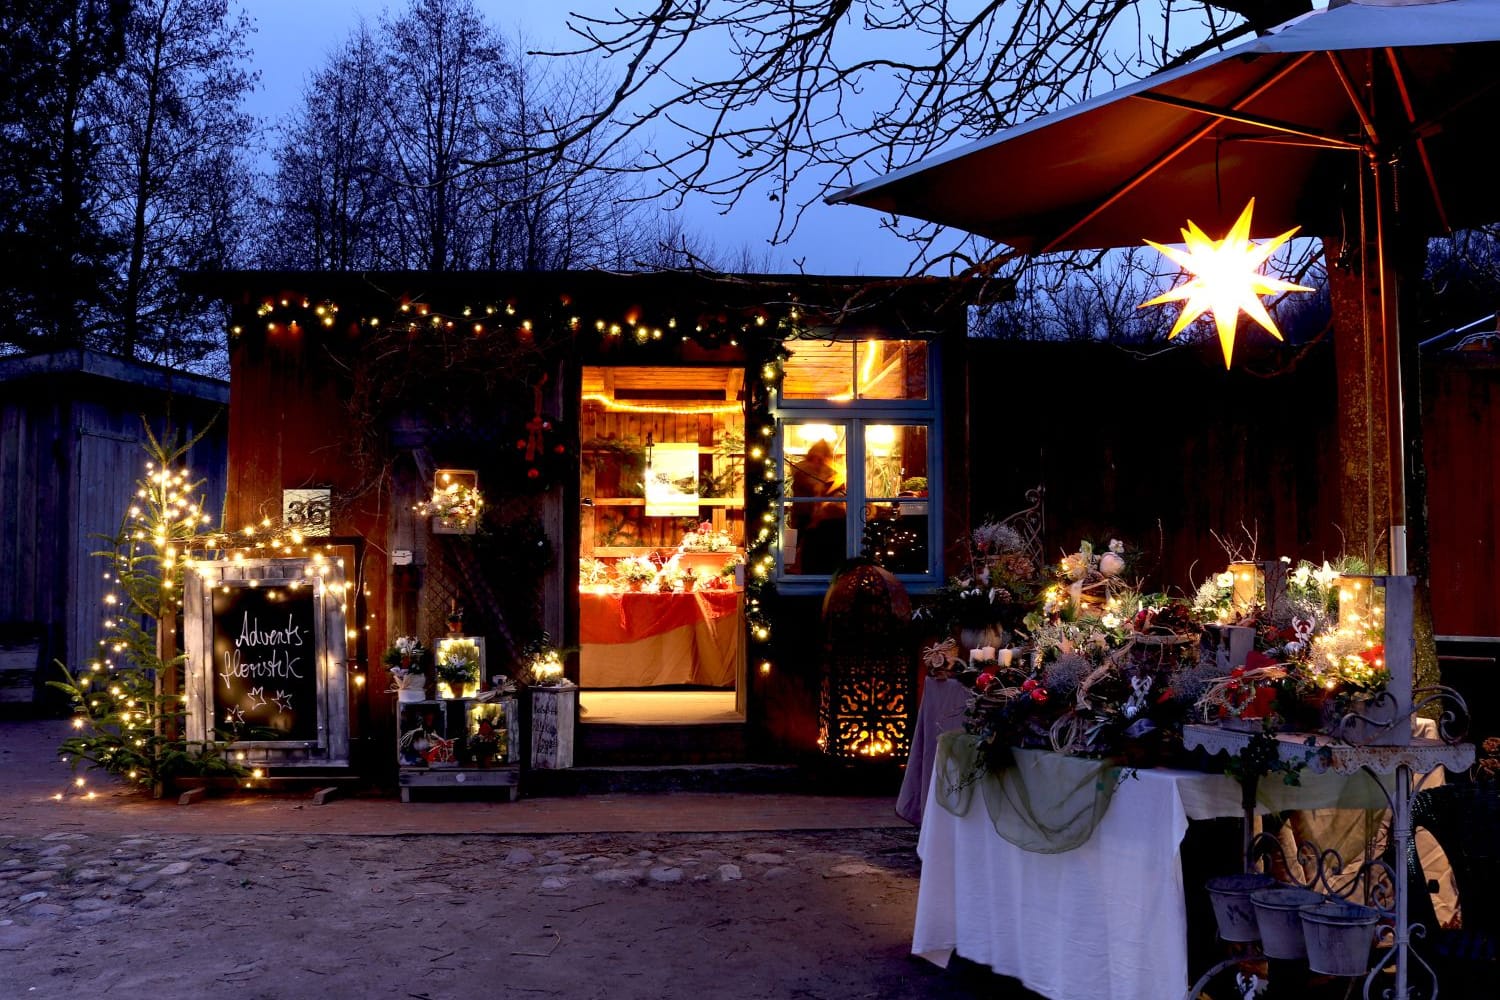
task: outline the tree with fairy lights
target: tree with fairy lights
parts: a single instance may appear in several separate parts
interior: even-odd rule
[[[163,633],[176,634],[176,619],[181,610],[183,573],[211,531],[212,518],[203,508],[203,480],[193,480],[184,458],[206,430],[184,443],[171,431],[156,435],[147,423],[144,449],[149,457],[133,503],[123,517],[119,531],[96,556],[106,561],[105,630],[98,657],[74,671],[59,662],[65,680],[49,682],[69,695],[74,708],[73,733],[59,748],[76,772],[83,763],[90,770],[101,769],[141,787],[158,790],[173,776],[240,773],[215,742],[189,744],[181,734],[186,699],[181,694],[184,657],[164,648]],[[74,778],[74,791],[92,798],[84,776]]]

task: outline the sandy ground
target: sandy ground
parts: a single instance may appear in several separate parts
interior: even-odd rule
[[[889,800],[819,800],[781,796],[613,796],[500,803],[353,801],[316,806],[299,797],[235,797],[181,808],[105,787],[94,801],[51,799],[69,777],[51,753],[62,733],[56,723],[0,723],[0,998],[297,998],[386,997],[444,1000],[488,996],[748,998],[1025,997],[1015,984],[963,963],[944,971],[908,955],[918,876],[915,830],[894,818]]]

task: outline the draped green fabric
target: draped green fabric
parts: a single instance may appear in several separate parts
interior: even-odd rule
[[[982,764],[978,740],[966,732],[956,731],[940,735],[934,766],[934,797],[943,808],[957,816],[967,815],[977,786],[997,834],[1017,847],[1031,852],[1054,854],[1070,851],[1087,842],[1108,808],[1117,781],[1119,768],[1110,762],[1037,750],[1014,749],[1014,764],[997,773]]]

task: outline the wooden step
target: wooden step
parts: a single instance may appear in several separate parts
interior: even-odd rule
[[[583,723],[576,728],[575,763],[578,767],[636,765],[696,765],[744,761],[747,757],[746,726],[741,723],[666,725],[637,725],[617,723]]]

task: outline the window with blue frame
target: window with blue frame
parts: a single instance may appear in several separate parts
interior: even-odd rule
[[[793,340],[777,397],[775,449],[784,487],[779,512],[778,579],[785,590],[820,590],[847,559],[865,554],[915,588],[940,581],[940,427],[934,388],[935,350],[928,340]]]

